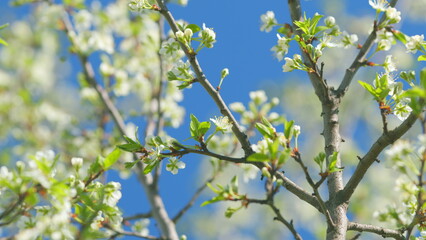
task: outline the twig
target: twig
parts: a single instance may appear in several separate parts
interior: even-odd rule
[[[139,238],[143,239],[154,240],[166,240],[165,238],[161,238],[153,236],[148,235],[144,235],[134,232],[127,231],[116,229],[115,230],[112,226],[106,225],[104,225],[104,227],[116,233],[109,239],[114,239],[119,236],[130,236]]]
[[[328,226],[333,227],[335,226],[334,222],[320,194],[318,190],[319,185],[315,184],[312,179],[309,173],[307,168],[303,162],[299,151],[295,151],[293,158],[301,167],[309,184],[312,188],[314,192],[316,198],[323,214],[325,215],[327,222]]]
[[[123,222],[134,220],[146,218],[150,218],[152,217],[152,213],[150,212],[147,213],[145,213],[135,214],[135,215],[123,218],[123,219],[122,223]]]
[[[293,221],[287,221],[282,215],[278,207],[276,207],[273,201],[273,199],[252,199],[248,198],[241,201],[246,201],[248,204],[253,203],[264,205],[268,205],[273,211],[275,213],[276,217],[274,217],[274,220],[278,221],[284,224],[290,231],[293,235],[293,237],[297,240],[302,240],[302,238],[296,230],[293,224]]]
[[[251,145],[247,136],[242,130],[235,118],[226,105],[218,91],[214,88],[208,80],[203,72],[199,63],[192,49],[188,49],[186,45],[180,42],[181,47],[189,61],[195,73],[198,80],[203,87],[208,93],[214,101],[222,114],[227,117],[232,124],[232,130],[235,135],[239,141],[243,149],[246,157],[247,156],[251,155],[253,152]],[[162,0],[157,0],[158,5],[160,8],[159,12],[164,16],[173,32],[175,33],[179,31],[177,24],[172,15]]]
[[[196,191],[188,203],[177,213],[175,217],[171,218],[174,223],[177,223],[182,216],[193,206],[196,200],[200,195],[205,188],[207,187],[207,183],[209,183],[213,182],[216,177],[218,176],[219,172],[216,172],[213,176],[206,180]]]
[[[390,237],[399,240],[403,240],[405,239],[403,235],[399,230],[387,229],[385,228],[372,225],[364,224],[353,222],[348,222],[348,225],[347,230],[363,232],[367,232],[374,233],[383,237]]]

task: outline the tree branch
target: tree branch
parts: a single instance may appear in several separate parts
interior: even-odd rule
[[[282,172],[275,172],[275,178],[283,180],[283,186],[289,191],[321,212],[320,206],[318,204],[316,197],[312,196],[313,195],[303,189],[284,175]],[[245,159],[247,158],[235,158],[226,156],[203,150],[199,150],[187,148],[182,145],[178,144],[176,145],[184,150],[168,153],[162,153],[162,155],[184,154],[191,153],[199,154],[217,158],[218,159],[234,163],[238,163],[251,164],[255,166],[261,170],[264,167],[264,163],[260,162],[250,162]]]
[[[180,43],[181,47],[189,61],[195,73],[198,80],[203,87],[208,93],[214,101],[222,114],[228,118],[232,124],[232,130],[235,135],[240,143],[243,149],[246,157],[247,156],[251,155],[253,152],[251,145],[247,136],[242,130],[235,118],[226,105],[218,91],[213,87],[206,77],[202,70],[198,60],[192,50],[187,48],[184,44]],[[162,0],[156,0],[160,8],[159,12],[164,16],[172,30],[175,33],[179,31],[177,24],[172,15]]]
[[[143,166],[139,161],[137,165],[139,170],[138,179],[142,183],[151,206],[154,210],[153,215],[157,222],[161,231],[168,239],[175,240],[179,238],[174,224],[169,217],[166,210],[162,199],[159,195],[157,189],[153,183],[153,179],[152,174],[143,174]],[[126,136],[124,120],[116,107],[110,98],[108,93],[96,80],[92,65],[91,65],[86,56],[77,53],[80,61],[83,67],[83,72],[90,85],[95,89],[99,96],[101,101],[104,105],[112,117],[124,140],[124,134]],[[64,12],[63,21],[65,27],[65,31],[68,36],[71,31],[74,31],[68,13]],[[72,44],[76,45],[71,38],[69,38]],[[135,153],[133,158],[137,159],[138,157]]]
[[[273,211],[275,213],[276,217],[274,217],[274,220],[278,221],[284,224],[290,231],[293,235],[293,237],[297,240],[302,240],[302,238],[296,230],[293,224],[293,221],[287,221],[282,215],[279,208],[275,206],[275,205],[272,198],[270,199],[244,199],[248,204],[253,203],[264,205],[268,205]]]
[[[399,126],[393,130],[388,132],[387,134],[383,133],[376,141],[372,146],[365,156],[360,160],[355,171],[344,188],[341,192],[341,201],[344,202],[349,200],[360,182],[363,178],[369,168],[383,150],[386,147],[391,144],[398,139],[408,131],[413,125],[417,119],[417,116],[412,112],[407,119]]]
[[[372,225],[364,224],[354,222],[350,222],[349,221],[347,230],[362,232],[367,232],[374,233],[383,237],[383,238],[390,237],[399,240],[403,240],[405,239],[403,235],[400,231],[391,229],[387,229],[385,228]]]

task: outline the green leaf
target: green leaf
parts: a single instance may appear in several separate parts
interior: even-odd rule
[[[273,130],[270,128],[261,123],[256,123],[255,126],[258,131],[266,138],[268,138],[272,139],[273,137],[274,130]]]
[[[100,156],[98,156],[95,161],[91,164],[88,171],[89,175],[89,177],[92,175],[96,174],[103,170],[101,163],[102,161],[103,163],[103,158]]]
[[[334,152],[332,156],[331,154],[329,161],[330,159],[330,163],[328,168],[328,172],[331,173],[339,171],[340,171],[344,168],[341,168],[336,166],[338,158],[338,152]]]
[[[420,55],[417,59],[417,61],[426,61],[426,55]]]
[[[190,129],[191,137],[193,137],[196,141],[199,135],[198,131],[200,123],[196,117],[192,114],[190,116],[191,121],[190,124]]]
[[[194,34],[202,29],[197,25],[195,24],[190,24],[186,26],[187,30],[188,28],[191,29]]]
[[[128,144],[117,145],[117,149],[118,148],[124,151],[129,152],[135,152],[139,151],[144,148],[140,145],[139,144],[127,143]]]
[[[426,90],[426,68],[423,68],[420,72],[420,87],[421,87]]]
[[[242,205],[241,207],[235,208],[228,207],[225,212],[225,217],[227,218],[231,218],[233,214],[242,208]]]
[[[290,148],[286,148],[285,150],[281,152],[281,154],[278,159],[278,166],[282,166],[287,161],[291,155],[291,150]]]
[[[262,115],[262,119],[261,119],[263,124],[268,127],[270,128],[274,128],[272,124],[268,121],[268,119],[263,116]]]
[[[104,163],[104,169],[106,170],[110,168],[119,158],[121,154],[121,152],[120,148],[116,148],[105,158]]]
[[[160,161],[155,160],[151,162],[143,169],[143,173],[146,174],[150,173],[158,164]]]
[[[407,40],[407,36],[401,32],[399,31],[392,31],[393,34],[395,38],[399,41],[404,44],[406,44]]]
[[[320,152],[315,158],[314,156],[314,160],[320,168],[321,173],[323,170],[323,164],[326,158],[326,154],[324,152]]]
[[[411,85],[412,83],[415,79],[415,71],[411,71],[405,72],[407,71],[402,71],[400,74],[400,78],[401,78],[405,81]]]
[[[214,197],[213,198],[202,203],[201,206],[202,207],[212,203],[222,201],[226,199],[222,196],[216,196]]]
[[[128,143],[130,143],[134,144],[139,143],[130,138],[124,135],[123,136]]]
[[[211,123],[209,122],[201,122],[198,127],[198,132],[199,136],[204,136],[209,129],[210,129],[211,125]]]
[[[262,153],[253,153],[255,154],[251,154],[247,159],[247,161],[259,162],[263,162],[271,160],[269,156]]]
[[[402,96],[403,97],[412,97],[416,98],[417,97],[426,98],[426,89],[423,89],[419,87],[416,86],[406,91],[405,92]]]
[[[286,121],[284,124],[284,134],[286,138],[287,139],[291,139],[292,136],[291,135],[293,131],[292,132],[293,128],[294,122],[293,120],[289,121]]]
[[[231,180],[231,184],[230,184],[232,192],[232,193],[237,194],[238,194],[238,177],[235,175]]]
[[[129,162],[125,162],[124,164],[126,169],[130,169],[134,167],[140,160],[135,160],[137,161]]]
[[[5,23],[7,24],[4,24],[0,26],[0,30],[5,28],[9,26],[9,23]]]
[[[0,38],[0,44],[7,46],[8,46],[8,44],[4,39]]]

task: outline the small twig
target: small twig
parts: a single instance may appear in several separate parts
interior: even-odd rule
[[[127,231],[116,229],[115,229],[111,226],[106,224],[104,227],[116,233],[111,237],[111,239],[115,239],[118,236],[130,236],[139,238],[143,239],[154,240],[166,240],[165,238],[161,238],[149,235],[142,235],[138,233],[134,232]]]
[[[299,151],[296,151],[293,156],[293,158],[301,167],[309,184],[312,188],[314,192],[316,198],[323,214],[325,215],[327,222],[330,227],[334,227],[335,225],[333,220],[318,190],[318,188],[321,184],[326,178],[327,177],[322,177],[322,178],[316,185],[313,181],[310,175],[306,166],[303,162]]]
[[[135,215],[123,218],[123,219],[122,223],[123,222],[134,220],[146,218],[150,218],[152,217],[152,213],[150,212],[147,213],[145,213],[135,214]]]
[[[386,134],[388,133],[388,128],[387,124],[388,126],[387,119],[387,113],[385,109],[380,109],[381,111],[381,115],[383,126],[383,133]]]
[[[177,213],[175,217],[172,218],[172,221],[176,223],[194,204],[196,200],[200,195],[205,188],[207,187],[207,183],[209,183],[213,182],[216,177],[218,176],[219,172],[216,172],[213,176],[206,180],[196,191],[189,202]]]
[[[290,231],[293,235],[296,240],[302,240],[302,238],[298,233],[295,228],[291,219],[291,221],[287,221],[282,215],[278,207],[276,207],[273,201],[273,199],[253,199],[248,198],[239,201],[246,201],[248,204],[253,203],[264,205],[268,205],[273,211],[275,214],[274,220],[278,221],[284,224]]]

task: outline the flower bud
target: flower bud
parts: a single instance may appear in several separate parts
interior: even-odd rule
[[[327,16],[329,17],[325,18],[324,22],[326,25],[326,26],[331,28],[331,27],[335,26],[335,18],[332,16]]]
[[[84,159],[75,157],[71,159],[71,163],[73,167],[74,166],[77,170],[78,169],[82,166],[83,162],[83,160]]]
[[[271,176],[270,172],[269,171],[266,167],[263,167],[262,170],[263,177],[264,176],[268,178],[272,177]]]

